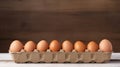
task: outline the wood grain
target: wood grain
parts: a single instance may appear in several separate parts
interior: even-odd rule
[[[13,10],[24,11],[28,10],[28,11],[32,10],[30,11],[63,11],[61,12],[66,11],[114,11],[118,10],[117,11],[119,10],[119,6],[120,2],[119,0],[0,0],[0,5],[1,3],[0,7],[1,7],[0,9],[3,10]]]
[[[119,5],[120,7],[120,1],[118,0],[0,0],[0,40],[1,48],[0,52],[8,52],[9,45],[14,39],[18,39],[22,41],[24,43],[29,40],[32,40],[36,42],[36,44],[39,40],[44,39],[45,39],[49,42],[54,39],[56,39],[62,42],[67,39],[71,40],[73,43],[77,40],[81,40],[85,42],[87,44],[89,41],[94,40],[95,40],[98,44],[101,39],[106,38],[110,39],[113,44],[114,51],[116,52],[120,52],[120,50],[118,46],[120,45],[120,10]]]

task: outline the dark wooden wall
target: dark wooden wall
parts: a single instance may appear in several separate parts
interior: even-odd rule
[[[77,40],[81,40],[87,44],[89,41],[93,40],[99,43],[100,40],[104,38],[108,38],[113,44],[113,48],[115,52],[120,52],[120,1],[118,0],[0,0],[0,49],[1,47],[0,52],[8,52],[8,49],[10,44],[14,39],[18,39],[22,41],[24,43],[29,40],[33,40],[33,41],[37,42],[42,39],[46,39],[49,42],[54,39],[58,39],[61,42],[67,39],[71,40],[73,42]]]

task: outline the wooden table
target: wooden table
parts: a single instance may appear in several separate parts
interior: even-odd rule
[[[97,67],[95,66],[100,67],[120,67],[120,53],[112,53],[111,61],[107,63],[21,63],[17,64],[19,63],[14,63],[14,62],[11,57],[9,53],[0,53],[0,67]]]

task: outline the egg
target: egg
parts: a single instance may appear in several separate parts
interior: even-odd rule
[[[49,46],[46,40],[41,40],[37,45],[37,50],[41,51],[42,52],[46,51],[49,47]]]
[[[62,44],[62,49],[66,52],[71,52],[72,51],[74,46],[73,45],[69,40],[65,40]]]
[[[11,44],[9,49],[11,53],[12,52],[20,52],[21,50],[22,48],[23,50],[23,44],[18,40],[14,40]]]
[[[52,52],[56,52],[60,50],[61,49],[61,45],[60,44],[57,40],[53,40],[53,42],[52,40],[49,46],[49,48]]]
[[[87,46],[87,50],[91,51],[89,52],[94,52],[98,51],[99,47],[97,43],[93,41],[90,41]]]
[[[25,44],[24,49],[26,52],[31,52],[36,48],[36,44],[32,41],[29,41]]]
[[[84,52],[86,48],[86,46],[83,42],[79,41],[76,41],[74,45],[74,49],[78,52]]]
[[[104,39],[100,42],[99,46],[100,50],[106,52],[112,52],[112,44],[108,39]]]

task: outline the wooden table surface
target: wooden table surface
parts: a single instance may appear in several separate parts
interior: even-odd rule
[[[110,62],[106,63],[19,63],[19,64],[14,62],[11,57],[9,53],[0,53],[0,67],[27,67],[25,66],[30,67],[89,67],[87,66],[92,67],[97,67],[95,66],[100,67],[120,67],[120,53],[112,53],[111,59]]]

